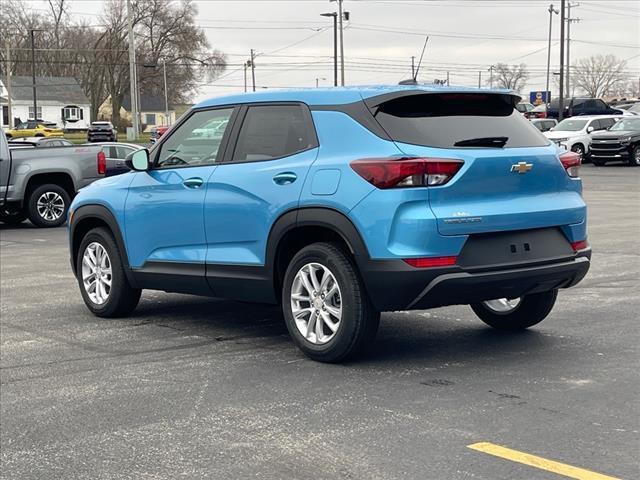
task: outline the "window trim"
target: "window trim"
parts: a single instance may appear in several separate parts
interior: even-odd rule
[[[150,153],[150,165],[149,170],[163,170],[191,168],[213,166],[221,164],[227,149],[241,106],[234,104],[227,104],[218,106],[202,108],[192,109],[188,115],[184,115],[180,121],[172,126],[170,130],[161,137],[161,141],[155,145]],[[233,109],[229,119],[229,125],[224,133],[214,162],[209,164],[189,165],[180,165],[162,168],[157,165],[162,148],[167,141],[179,130],[181,126],[197,113],[209,111],[225,110],[228,109]]]
[[[230,164],[234,165],[239,164],[262,162],[268,162],[282,159],[303,153],[318,148],[319,144],[317,133],[309,105],[303,102],[293,101],[276,101],[274,102],[254,102],[241,105],[238,117],[238,121],[234,124],[232,134],[232,141],[229,146],[233,145],[232,148],[228,148],[220,165]],[[249,109],[253,107],[260,107],[263,106],[297,106],[301,109],[307,134],[311,142],[309,147],[290,154],[272,158],[255,160],[233,161],[233,157],[237,148],[240,132],[244,124]]]

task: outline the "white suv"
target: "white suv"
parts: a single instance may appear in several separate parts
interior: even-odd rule
[[[602,115],[595,116],[577,116],[566,119],[562,121],[548,131],[544,132],[545,136],[566,149],[584,155],[589,153],[591,142],[591,133],[597,131],[606,130],[619,120],[622,116]]]

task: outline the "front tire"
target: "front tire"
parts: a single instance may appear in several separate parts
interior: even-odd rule
[[[76,260],[76,275],[83,299],[88,309],[96,316],[110,318],[127,316],[137,307],[141,294],[141,290],[133,288],[128,281],[123,265],[120,252],[111,233],[105,228],[101,227],[90,230],[85,236],[81,242]]]
[[[557,297],[557,290],[551,290],[551,291],[528,295],[519,298],[515,300],[501,299],[472,304],[471,307],[475,314],[485,323],[490,326],[499,330],[508,331],[518,331],[526,329],[539,323],[547,317],[553,308]]]
[[[576,143],[578,144],[574,144],[571,148],[571,151],[578,154],[583,158],[584,158],[585,154],[585,149],[583,145],[579,143]]]
[[[14,208],[0,208],[0,221],[7,225],[17,225],[23,222],[27,217],[27,215],[23,207],[22,209]]]
[[[635,145],[637,146],[634,146],[631,152],[631,156],[629,158],[629,165],[632,166],[640,166],[640,145]]]
[[[28,215],[31,222],[36,226],[48,228],[53,227],[57,227],[65,223],[71,199],[67,191],[59,185],[51,184],[47,184],[36,188],[30,194],[27,205]]]
[[[282,307],[288,331],[295,344],[311,359],[322,362],[337,363],[353,357],[373,343],[379,325],[380,313],[372,306],[353,261],[338,245],[324,242],[310,245],[299,251],[292,259],[285,274],[282,292]]]

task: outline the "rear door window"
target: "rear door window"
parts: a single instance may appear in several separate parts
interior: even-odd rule
[[[443,148],[462,147],[531,147],[549,145],[549,140],[514,108],[513,97],[509,95],[465,93],[427,94],[404,95],[385,102],[373,109],[375,118],[394,141],[417,145]]]
[[[263,161],[286,157],[318,146],[316,137],[307,107],[300,105],[256,105],[248,108],[241,128],[238,137],[232,159],[233,162]]]

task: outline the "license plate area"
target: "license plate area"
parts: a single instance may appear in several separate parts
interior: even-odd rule
[[[559,228],[545,228],[543,229],[526,230],[511,232],[502,232],[471,235],[465,244],[458,258],[458,264],[464,268],[471,269],[480,268],[484,269],[497,268],[511,265],[516,266],[522,263],[541,263],[570,258],[574,253],[569,242]]]

